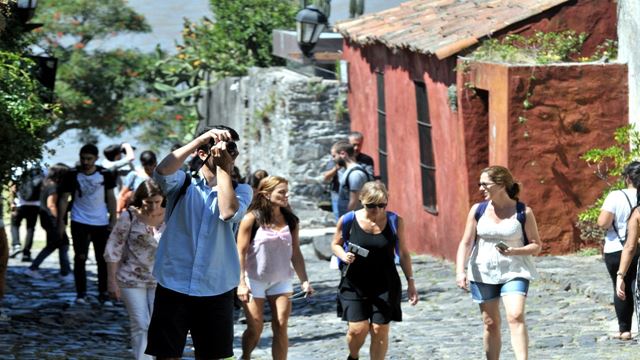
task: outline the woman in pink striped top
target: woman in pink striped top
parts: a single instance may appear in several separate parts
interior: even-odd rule
[[[247,213],[240,224],[237,243],[241,270],[241,277],[237,292],[239,298],[243,303],[247,321],[247,327],[242,338],[242,359],[250,359],[251,353],[258,344],[263,327],[264,302],[268,300],[272,314],[272,329],[273,333],[272,354],[273,359],[287,359],[288,345],[287,325],[291,310],[291,302],[289,298],[293,292],[292,281],[293,269],[297,273],[303,291],[309,295],[314,292],[307,277],[304,261],[299,244],[299,221],[290,208],[288,201],[288,180],[277,176],[270,176],[261,180]]]

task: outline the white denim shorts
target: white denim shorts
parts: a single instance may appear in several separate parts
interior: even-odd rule
[[[246,277],[247,285],[251,291],[251,295],[255,298],[265,299],[267,296],[271,296],[289,293],[292,293],[293,291],[292,281],[290,279],[282,281],[276,282],[266,282]]]

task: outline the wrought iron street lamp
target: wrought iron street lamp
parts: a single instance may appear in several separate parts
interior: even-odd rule
[[[319,8],[313,5],[309,5],[297,13],[296,17],[297,37],[298,45],[305,56],[311,57],[313,48],[315,47],[321,34],[327,25],[328,18]]]

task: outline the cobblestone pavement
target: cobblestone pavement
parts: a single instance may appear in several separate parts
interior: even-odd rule
[[[93,298],[89,305],[75,305],[73,284],[63,282],[56,276],[57,262],[55,254],[45,262],[42,271],[46,279],[34,280],[23,275],[27,264],[11,259],[8,274],[8,294],[1,306],[8,309],[12,320],[0,323],[0,359],[123,359],[132,357],[128,347],[128,318],[123,306],[101,307]],[[530,335],[530,358],[535,359],[601,359],[636,358],[639,349],[636,341],[623,342],[612,338],[617,328],[612,304],[612,288],[600,257],[537,257],[536,262],[543,278],[532,283],[527,304],[527,319]],[[415,276],[421,300],[414,308],[403,302],[404,321],[391,324],[389,359],[482,359],[482,328],[478,307],[471,302],[469,295],[456,288],[452,263],[427,256],[415,256],[414,261]],[[343,359],[347,357],[345,337],[346,325],[335,316],[335,289],[338,278],[338,271],[329,269],[326,261],[317,260],[311,245],[304,245],[303,250],[311,280],[317,294],[312,298],[295,301],[289,329],[290,344],[289,359]],[[255,359],[270,359],[271,331],[267,324],[259,345],[253,355]],[[503,358],[513,358],[507,326],[503,320]],[[238,322],[235,328],[235,355],[240,356],[240,337],[245,326]],[[95,264],[90,264],[90,286],[95,292]],[[368,340],[360,354],[363,359],[368,358]],[[189,343],[184,358],[194,358]]]

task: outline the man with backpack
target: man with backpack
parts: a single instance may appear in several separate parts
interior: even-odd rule
[[[108,296],[106,263],[103,256],[107,240],[116,220],[116,198],[113,190],[116,186],[116,181],[114,173],[100,166],[95,165],[98,158],[98,150],[95,145],[87,144],[80,149],[80,165],[67,173],[60,185],[58,226],[60,239],[64,234],[64,216],[69,206],[71,211],[71,232],[73,241],[74,257],[74,276],[77,295],[76,304],[86,304],[87,283],[85,267],[90,243],[92,241],[98,270],[98,301],[105,306],[113,305]],[[70,195],[73,199],[71,206],[68,202]]]
[[[22,251],[22,262],[31,262],[30,251],[33,243],[34,233],[40,207],[40,196],[42,183],[44,179],[44,174],[42,170],[36,166],[27,170],[13,188],[13,200],[11,203],[11,221],[12,249],[10,255],[11,259],[15,257]],[[23,220],[26,220],[27,229],[24,248],[21,247],[20,236],[20,227]]]
[[[323,173],[323,179],[325,183],[329,184],[330,188],[332,205],[332,210],[336,220],[337,221],[340,215],[338,209],[339,187],[339,179],[344,171],[344,167],[339,166],[332,158],[327,164]],[[364,153],[360,152],[364,138],[363,134],[357,131],[354,131],[349,134],[348,139],[349,143],[353,146],[355,162],[362,166],[368,174],[370,179],[374,179],[374,162],[372,158]]]
[[[359,198],[359,194],[362,187],[366,182],[373,180],[371,176],[362,165],[358,164],[355,160],[355,154],[353,145],[346,141],[339,141],[332,146],[331,153],[334,162],[340,167],[345,170],[339,174],[338,203],[338,218],[349,211],[362,208]]]

